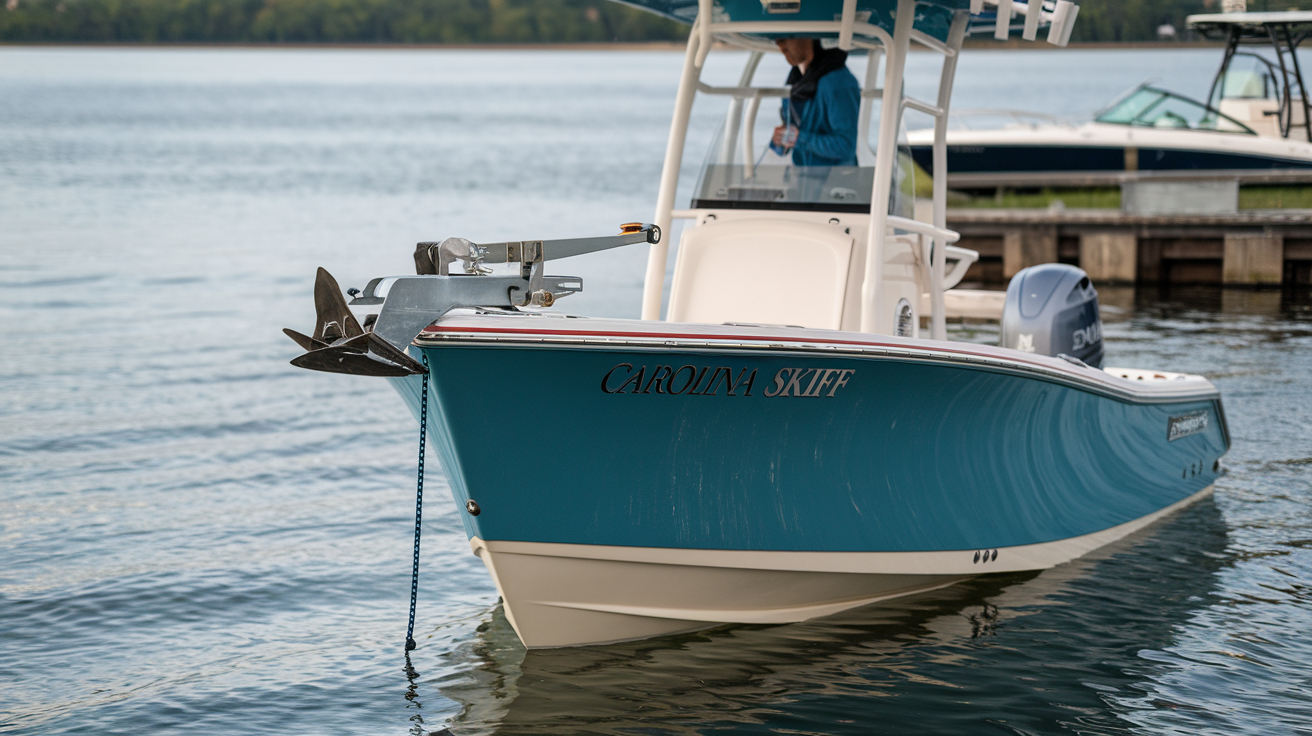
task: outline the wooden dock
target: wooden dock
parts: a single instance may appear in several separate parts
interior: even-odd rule
[[[959,245],[978,251],[982,257],[965,276],[965,281],[1002,285],[1021,268],[1041,263],[1060,262],[1080,266],[1097,282],[1107,284],[1217,284],[1254,287],[1312,287],[1312,210],[1246,210],[1208,214],[1137,214],[1111,209],[990,209],[958,208],[947,210],[947,226],[963,235]]]

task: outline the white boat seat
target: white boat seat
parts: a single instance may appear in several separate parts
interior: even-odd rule
[[[822,329],[840,329],[854,238],[834,225],[777,219],[735,220],[708,223],[685,231],[680,242],[671,291],[668,319],[674,322],[783,324]]]

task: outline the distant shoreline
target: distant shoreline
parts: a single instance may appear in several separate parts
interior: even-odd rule
[[[76,48],[173,49],[257,49],[280,50],[488,50],[631,51],[684,51],[687,42],[661,41],[656,42],[564,43],[514,44],[488,43],[447,44],[343,43],[244,43],[208,42],[179,43],[83,42],[0,42],[0,48]]]
[[[194,42],[190,43],[72,42],[22,42],[2,41],[0,48],[94,48],[151,49],[332,50],[405,50],[570,51],[684,51],[687,43],[679,41],[585,43],[504,44],[500,43],[433,44],[353,43],[254,43]],[[1224,44],[1204,41],[1182,41],[1178,42],[1098,42],[1072,43],[1066,48],[1086,50],[1135,50],[1221,48]],[[1002,43],[980,39],[967,41],[964,47],[969,50],[1030,51],[1056,51],[1058,47],[1045,43],[1013,41]],[[913,50],[924,50],[913,46]]]

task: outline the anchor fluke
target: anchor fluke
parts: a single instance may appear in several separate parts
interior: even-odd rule
[[[396,348],[382,338],[370,332],[348,339],[341,339],[326,347],[310,351],[291,361],[292,365],[306,369],[355,375],[398,377],[410,375],[421,375],[426,373],[423,365]]]
[[[311,351],[323,348],[328,347],[330,343],[324,342],[296,331],[289,328],[284,328],[283,331],[286,335],[307,351]]]
[[[307,352],[291,361],[292,365],[306,369],[355,375],[394,377],[426,374],[426,367],[383,338],[362,328],[350,310],[335,279],[322,267],[318,269],[314,292],[317,320],[314,336],[309,336],[290,329],[283,329],[285,333]]]
[[[330,342],[340,338],[353,338],[365,333],[350,310],[337,282],[324,268],[318,267],[314,291],[317,321],[314,339]]]

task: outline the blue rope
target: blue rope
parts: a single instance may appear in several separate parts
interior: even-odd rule
[[[420,425],[415,522],[415,529],[409,615],[405,648],[407,653],[415,649],[417,645],[413,639],[419,572],[423,488],[427,415],[428,411],[428,396],[429,374],[426,369],[422,377]],[[427,357],[423,354],[422,358],[425,370],[428,366]]]

